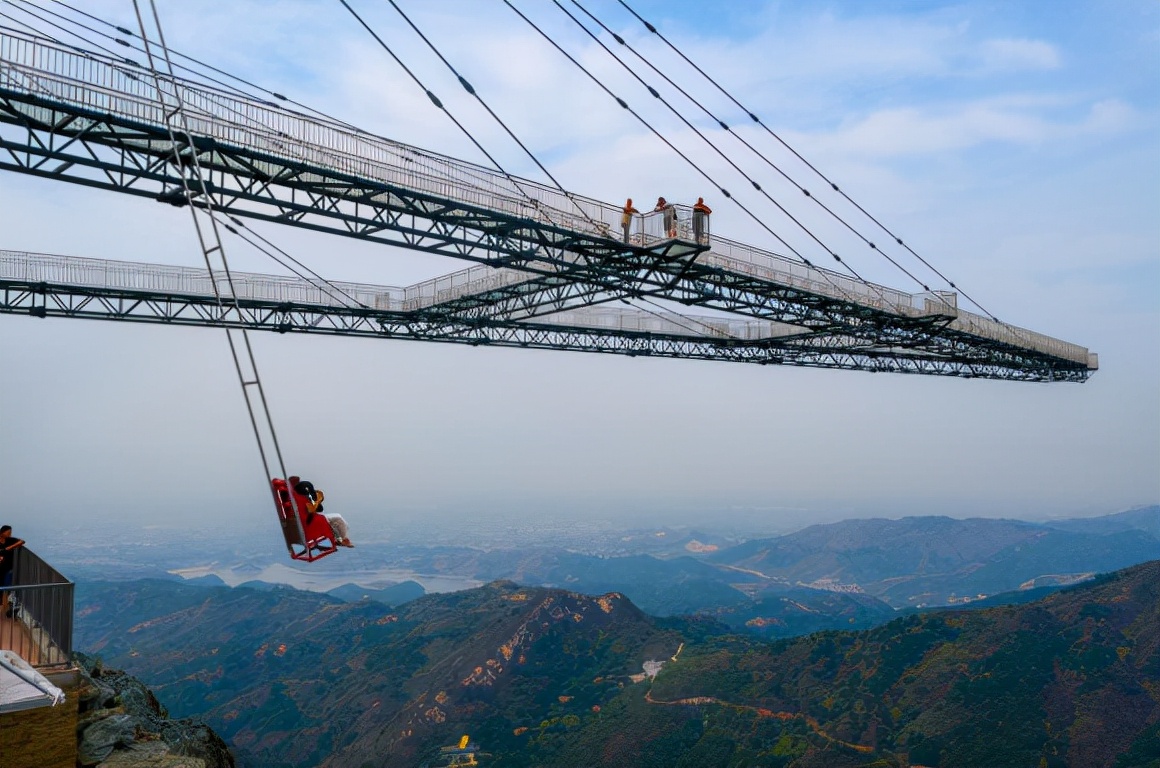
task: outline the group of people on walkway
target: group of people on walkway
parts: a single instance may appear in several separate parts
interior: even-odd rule
[[[662,214],[662,226],[663,236],[669,238],[676,238],[678,235],[676,210],[673,204],[668,202],[663,196],[658,198],[652,213],[658,212]],[[695,242],[705,245],[707,217],[713,212],[705,203],[703,197],[699,197],[692,207],[692,221]],[[623,209],[621,221],[624,242],[629,243],[631,235],[632,216],[641,214],[640,210],[635,207],[632,199],[628,198]]]

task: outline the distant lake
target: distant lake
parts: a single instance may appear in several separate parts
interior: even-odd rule
[[[300,569],[281,562],[263,566],[214,564],[170,571],[176,575],[189,579],[214,574],[231,587],[250,581],[260,581],[273,584],[283,584],[310,591],[327,592],[342,585],[352,583],[374,589],[405,581],[416,581],[429,593],[442,593],[459,591],[482,586],[482,581],[451,576],[423,574],[393,568],[339,569],[334,567],[320,568],[325,560]]]

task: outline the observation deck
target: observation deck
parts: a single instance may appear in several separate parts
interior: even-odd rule
[[[73,618],[73,583],[26,546],[14,550],[13,585],[0,588],[8,597],[9,610],[0,614],[0,649],[16,653],[35,668],[52,668],[71,665]]]
[[[209,306],[205,291],[213,292],[208,272],[90,260],[44,261],[44,257],[6,255],[3,311],[50,315],[461,341],[829,367],[1037,381],[1084,381],[1099,367],[1096,356],[1083,347],[964,311],[953,292],[910,293],[859,280],[710,233],[707,222],[695,229],[690,208],[675,207],[676,231],[664,228],[660,212],[634,216],[626,239],[620,228],[621,207],[375,136],[339,122],[290,111],[277,103],[238,94],[193,80],[163,79],[160,86],[170,101],[180,97],[192,135],[175,146],[166,127],[164,98],[152,76],[133,62],[63,46],[39,37],[6,31],[0,34],[0,168],[163,201],[213,208],[226,224],[241,228],[241,216],[479,262],[476,266],[405,288],[344,284],[342,300],[324,284],[247,274],[238,290],[239,308]],[[619,299],[658,299],[710,310],[715,315],[697,316],[592,307]],[[195,157],[207,181],[204,192],[187,199],[177,155],[187,164]]]
[[[26,545],[6,553],[13,559],[13,585],[0,588],[7,596],[10,610],[0,613],[0,734],[4,738],[0,751],[0,766],[37,766],[43,768],[73,768],[77,763],[77,733],[81,683],[80,673],[72,658],[72,639],[74,612],[74,585]]]

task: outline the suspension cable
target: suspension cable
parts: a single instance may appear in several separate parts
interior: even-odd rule
[[[672,43],[653,25],[645,19],[623,0],[617,1],[644,25],[646,29],[656,35],[671,49],[721,92],[728,99],[747,114],[749,118],[759,125],[776,140],[856,208],[922,263],[937,275],[953,289],[959,292],[970,302],[995,322],[1002,322],[920,255],[876,218],[850,197],[834,182],[826,176],[771,129],[751,110],[745,106]]]
[[[0,25],[0,29],[7,30],[22,35],[27,35],[31,32],[35,36],[39,36],[50,41],[66,47],[72,48],[74,47],[43,32],[35,27],[6,13],[0,12],[0,18],[4,18],[25,28],[24,30],[19,29],[5,25]]]
[[[175,50],[171,50],[170,54],[227,78],[231,79],[259,92],[267,94],[281,101],[285,101],[335,124],[360,133],[367,133],[357,127],[277,92],[266,88]],[[131,31],[93,15],[60,0],[51,1],[72,11],[124,34],[133,35]],[[204,79],[241,95],[254,98],[254,92],[248,92],[186,66],[176,65],[180,69],[196,74]],[[20,0],[20,2],[30,3],[30,0]],[[78,21],[71,22],[80,25]]]
[[[394,0],[388,0],[389,4],[393,7],[400,16],[455,76],[464,89],[478,101],[488,113],[504,130],[520,148],[535,164],[555,186],[573,205],[580,214],[595,228],[597,224],[579,204],[571,193],[563,187],[555,177],[497,114],[493,110],[470,83],[455,68],[430,40],[402,10]]]
[[[171,50],[171,54],[243,84],[252,90],[242,89],[190,67],[179,65],[174,66],[241,97],[260,101],[266,104],[277,107],[276,103],[267,101],[255,93],[261,92],[301,108],[336,126],[367,136],[374,135],[354,125],[276,92],[256,84],[177,51]],[[60,0],[50,0],[55,3],[113,29],[127,36],[134,36],[131,31],[76,8]],[[145,52],[131,43],[59,14],[53,14],[57,17],[140,52]],[[488,180],[476,173],[461,168],[460,172],[474,180],[474,184],[466,184],[469,188],[484,191],[489,190]],[[248,115],[218,101],[212,101],[215,105],[258,127],[266,127]],[[94,43],[83,35],[69,31],[72,35],[117,57],[115,52]],[[15,0],[27,5],[31,5],[47,13],[53,13],[30,0]],[[405,145],[399,145],[399,149],[423,157],[422,153]],[[525,193],[525,198],[534,203],[538,201]],[[135,66],[141,66],[130,59],[122,59]],[[11,4],[14,0],[3,0]]]
[[[692,159],[678,148],[640,115],[628,105],[626,101],[615,94],[538,26],[514,6],[510,0],[503,0],[506,5],[579,69],[587,75],[596,85],[639,121],[644,126],[711,184],[718,188],[723,196],[731,200],[756,223],[791,252],[807,267],[816,268],[813,263],[775,232],[746,206],[734,198],[731,193],[717,182]],[[843,288],[833,282],[825,270],[818,269],[820,276],[851,303],[857,303],[853,297]]]
[[[302,103],[177,51],[171,49],[170,54],[248,86],[252,91],[239,88],[191,67],[176,65],[180,69],[195,75],[209,83],[220,86],[231,93],[277,107],[277,103],[268,101],[257,95],[258,91],[301,108],[336,126],[367,136],[374,136],[359,127]],[[76,8],[61,0],[50,0],[55,3],[111,28],[124,35],[132,37],[133,33],[129,30]],[[87,25],[59,14],[53,14],[60,18],[137,51],[141,49],[123,39],[98,31]],[[460,173],[474,180],[474,184],[465,184],[471,189],[486,191],[491,189],[486,178],[461,167]],[[214,100],[216,105],[259,127],[266,127],[248,115]],[[398,150],[424,156],[414,148],[400,144]],[[46,13],[53,13],[29,0],[15,0],[22,3],[36,7]],[[95,44],[87,38],[74,32],[69,33],[90,44]],[[525,194],[525,198],[534,203],[539,201]],[[130,59],[124,59],[128,63],[140,66]],[[9,3],[14,0],[2,0]]]
[[[248,91],[229,84],[193,68],[179,65],[177,67],[240,96],[261,101],[272,106],[279,106],[256,95],[259,92],[294,105],[334,125],[362,135],[374,136],[364,129],[274,91],[175,50],[170,50],[171,54],[244,85],[252,90]],[[72,6],[62,0],[51,1],[128,36],[134,35],[131,31]],[[461,173],[474,179],[477,184],[467,186],[481,191],[491,189],[484,177],[461,168]],[[104,34],[119,44],[126,44],[134,50],[142,50],[115,36]],[[418,151],[405,145],[399,145],[400,150],[423,156]],[[17,0],[50,13],[30,0]],[[63,16],[58,16],[86,29],[92,28]],[[531,203],[539,203],[535,198],[520,190]],[[71,33],[87,42],[92,42],[82,36]],[[139,66],[130,59],[126,62]],[[224,110],[231,108],[219,104]],[[245,119],[252,119],[238,113]]]
[[[18,5],[12,0],[2,0],[5,4],[10,6],[15,10],[28,15],[51,27],[81,40],[103,51],[112,57],[128,63],[126,59],[113,50],[96,43],[61,25],[53,22],[24,7]],[[35,33],[58,44],[80,52],[89,53],[82,49],[56,38],[51,37],[41,30],[25,22],[18,21],[13,17],[6,14],[0,14],[24,26]],[[24,3],[30,5],[45,13],[53,13],[31,3]],[[58,14],[51,14],[60,18]],[[131,63],[137,66],[136,62]]]
[[[313,284],[323,292],[343,303],[343,298],[351,304],[366,309],[370,308],[285,251],[251,228],[247,228],[245,224],[232,214],[229,218],[233,225],[219,221],[227,230],[269,257],[274,261],[302,279]],[[21,10],[75,37],[108,53],[113,54],[111,50],[92,41],[84,36],[48,21],[25,9]],[[239,111],[222,104],[217,105],[257,125],[256,121]],[[78,23],[78,25],[96,34],[109,37],[102,32]],[[216,210],[210,208],[206,210],[208,215],[216,217],[220,215]],[[52,14],[59,18],[76,23],[58,14]],[[240,91],[235,91],[242,95],[250,95]],[[211,114],[202,110],[196,110],[205,114]],[[35,30],[32,26],[25,25],[30,29]],[[253,241],[260,240],[263,245]],[[53,41],[63,45],[62,41]]]
[[[452,73],[467,92],[474,97],[488,113],[504,130],[555,186],[563,194],[567,197],[591,225],[596,225],[574,198],[532,152],[482,98],[478,92],[405,13],[394,0],[386,0],[400,16]],[[669,313],[668,321],[686,329],[692,333],[698,333],[690,326],[684,325],[672,319],[674,316],[689,320],[711,330],[715,329],[693,318],[676,313]],[[647,301],[643,296],[638,298]]]
[[[759,218],[733,197],[731,193],[720,185],[698,165],[628,105],[626,101],[614,93],[547,34],[508,0],[503,0],[505,4],[575,66],[587,75],[596,85],[640,122],[711,184],[716,187],[724,197],[732,200],[758,224],[808,266],[814,266],[811,262],[760,220]]]
[[[592,39],[598,45],[615,60],[655,98],[663,104],[690,130],[712,149],[758,192],[775,206],[800,229],[829,254],[858,280],[877,292],[880,299],[887,301],[879,288],[869,283],[848,263],[772,196],[755,180],[731,159],[657,91],[635,72],[578,19],[556,0],[552,0],[554,4]]]
[[[323,292],[342,303],[368,310],[373,309],[357,299],[328,279],[324,278],[308,266],[285,251],[235,216],[227,214],[229,223],[219,222],[227,230],[300,278],[314,285]]]
[[[171,54],[211,71],[241,83],[253,90],[249,91],[236,87],[193,68],[180,65],[176,67],[241,96],[262,101],[273,106],[279,106],[258,96],[255,92],[263,93],[301,108],[336,126],[367,136],[374,136],[361,128],[274,91],[232,74],[178,51],[171,51]],[[50,0],[55,3],[107,26],[123,34],[131,36],[131,31],[72,6],[62,0]],[[477,183],[466,185],[481,192],[489,190],[487,179],[465,169],[460,169],[461,173],[473,179]],[[121,39],[104,33],[96,32],[135,50],[142,50]],[[534,207],[539,208],[537,199],[520,188],[519,190]],[[93,28],[58,14],[58,17],[89,30]],[[247,116],[219,103],[222,108],[234,112],[244,119],[253,120]],[[399,145],[400,149],[422,156],[412,148],[405,145]],[[17,0],[39,8],[32,0]],[[87,42],[92,42],[82,36],[71,33]],[[577,206],[581,213],[587,218],[587,214]],[[571,194],[561,188],[566,195]],[[128,63],[137,64],[128,59]],[[52,13],[42,8],[47,13]]]
[[[81,40],[87,44],[102,51],[119,60],[134,67],[141,68],[140,62],[128,58],[80,33],[62,26],[45,18],[22,6],[29,6],[41,12],[122,46],[142,53],[146,52],[125,39],[99,30],[82,22],[51,10],[31,0],[2,0],[7,3],[53,27]],[[130,39],[137,36],[131,30],[102,21]],[[243,92],[223,82],[204,78],[238,94]],[[203,77],[202,73],[176,63],[175,68]],[[70,9],[79,14],[101,21],[92,15],[66,5]],[[83,50],[70,45],[75,50]],[[52,0],[62,5],[58,0]]]
[[[924,289],[929,292],[929,287],[901,264],[884,252],[836,212],[819,199],[753,146],[721,119],[690,94],[662,70],[637,51],[620,35],[614,31],[582,5],[578,0],[571,0],[579,9],[628,51],[692,103],[724,130],[730,134],[796,188],[873,249],[878,250],[890,262]],[[640,80],[628,65],[609,51],[625,69]],[[676,112],[667,101],[661,98],[664,103]],[[656,93],[649,87],[650,92]],[[759,189],[755,182],[751,182]]]
[[[518,180],[504,169],[502,165],[483,146],[479,141],[446,107],[441,101],[398,56],[361,16],[352,8],[346,0],[338,0],[357,21],[403,70],[419,88],[423,90],[433,105],[444,113],[448,118],[514,187],[530,201],[537,202],[533,196],[525,190]],[[563,226],[555,221],[548,215],[549,220],[557,226]],[[543,206],[537,206],[542,212]]]

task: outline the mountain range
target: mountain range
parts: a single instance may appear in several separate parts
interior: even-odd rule
[[[717,611],[726,619],[733,608],[744,613],[748,602],[766,589],[809,588],[874,597],[895,608],[949,605],[1006,592],[1053,584],[1063,585],[1104,572],[1160,557],[1160,505],[1105,516],[1035,523],[1004,519],[925,516],[896,519],[859,519],[816,525],[783,536],[750,540],[736,545],[703,545],[706,536],[663,531],[670,551],[664,557],[646,553],[605,556],[574,552],[547,546],[515,549],[458,547],[397,547],[383,551],[392,563],[420,573],[448,574],[485,581],[503,579],[588,593],[625,592],[645,611],[658,616]]]
[[[1160,557],[1160,507],[1149,507],[1102,517],[1035,523],[1001,519],[929,517],[853,520],[810,527],[785,536],[750,541],[734,546],[703,545],[708,535],[659,530],[652,538],[666,541],[667,557],[642,552],[614,556],[580,553],[549,546],[488,550],[465,547],[360,545],[363,561],[384,562],[399,572],[453,577],[467,584],[506,579],[527,585],[560,588],[586,594],[623,593],[650,616],[710,615],[734,630],[768,638],[792,637],[820,630],[870,628],[896,617],[899,611],[948,605],[1021,603],[1100,573]],[[327,592],[346,601],[368,598],[397,606],[425,592],[414,580],[391,585],[378,580],[371,586],[349,582]],[[186,582],[209,586],[226,584],[212,573]],[[241,574],[263,570],[249,562],[231,573],[234,584]],[[251,580],[242,585],[268,590],[275,585]],[[635,536],[645,542],[655,549],[648,536]]]
[[[789,584],[856,591],[874,596],[897,608],[949,604],[1043,584],[1068,583],[1088,576],[1160,557],[1160,506],[1103,517],[1040,523],[985,518],[909,517],[896,520],[866,519],[812,526],[783,537],[753,540],[706,556],[709,562]]]
[[[771,642],[735,633],[714,618],[651,618],[619,592],[593,596],[502,581],[464,592],[425,596],[393,609],[370,599],[352,603],[300,590],[202,587],[158,580],[77,585],[77,646],[144,679],[175,717],[201,716],[232,745],[244,766],[418,766],[430,760],[434,750],[470,733],[490,764],[509,766],[766,766],[943,765],[1133,767],[1160,763],[1160,562],[1149,562],[1018,606],[932,611],[902,617],[871,630],[821,633]]]
[[[547,547],[494,551],[441,547],[427,551],[411,549],[406,554],[408,566],[424,572],[449,573],[486,581],[501,579],[592,594],[622,592],[647,613],[658,616],[697,614],[712,616],[733,629],[769,638],[790,637],[820,630],[869,628],[896,616],[896,610],[972,603],[1025,602],[1030,596],[1090,578],[1094,573],[1109,571],[1160,557],[1160,507],[1155,506],[1099,517],[1036,523],[990,518],[956,519],[940,516],[854,520],[811,526],[792,534],[730,546],[703,546],[706,534],[665,535],[669,547],[686,554],[660,557],[645,553],[612,557],[578,553]]]

